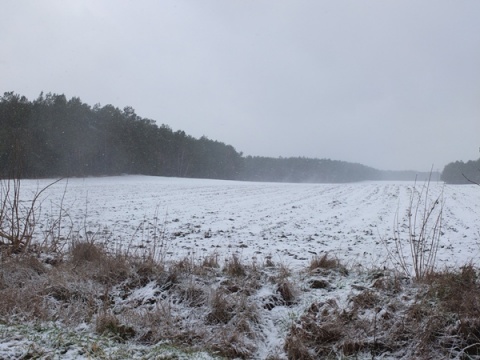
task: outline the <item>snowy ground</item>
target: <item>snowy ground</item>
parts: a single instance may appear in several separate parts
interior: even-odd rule
[[[268,260],[295,270],[290,280],[300,295],[294,305],[266,308],[264,302],[277,294],[276,285],[266,283],[248,299],[258,303],[259,317],[256,330],[259,334],[255,358],[263,358],[276,353],[282,358],[283,340],[291,324],[319,299],[333,299],[341,308],[348,307],[353,297],[371,286],[371,279],[363,272],[321,278],[329,283],[327,289],[310,287],[311,278],[302,273],[314,256],[328,253],[350,268],[369,269],[390,266],[387,249],[396,226],[405,236],[408,205],[414,184],[410,182],[371,182],[348,184],[298,184],[258,183],[137,176],[112,177],[61,180],[42,194],[38,233],[38,240],[52,232],[61,212],[62,235],[73,234],[108,244],[109,249],[141,253],[156,246],[156,255],[167,260],[191,259],[200,261],[211,254],[217,254],[220,262],[235,255],[244,263],[262,265]],[[438,267],[459,266],[469,262],[477,263],[480,250],[480,187],[472,185],[453,186],[435,182],[429,185],[430,199],[434,200],[443,192],[443,234],[439,242]],[[77,336],[75,328],[65,334],[54,327],[45,329],[48,339],[39,342],[39,335],[22,327],[0,327],[0,356],[13,359],[19,354],[32,354],[31,346],[39,346],[38,354],[58,353],[72,351],[72,358],[85,358],[97,355],[86,352],[92,345],[87,341],[58,341],[56,333],[61,339]],[[106,339],[96,338],[91,343],[104,342],[102,356],[117,358],[158,358],[153,355],[141,355],[149,350],[141,347],[108,345]],[[118,294],[117,305],[134,300],[139,303],[159,292],[152,282],[123,300]],[[25,180],[22,184],[22,194],[27,204],[32,195],[52,181]],[[206,285],[216,289],[222,282],[221,277]],[[421,190],[424,183],[417,183],[416,190]],[[91,329],[82,329],[92,337]],[[144,299],[135,299],[143,293]]]
[[[116,177],[74,179],[64,180],[46,191],[42,206],[42,215],[52,223],[58,216],[60,202],[67,213],[62,220],[64,234],[73,229],[83,236],[89,236],[100,241],[107,241],[112,248],[130,249],[150,247],[155,243],[162,256],[175,259],[187,256],[200,259],[214,252],[222,256],[237,254],[244,261],[263,262],[267,256],[292,268],[306,265],[313,255],[327,252],[349,265],[380,266],[388,259],[384,241],[392,237],[395,224],[395,215],[398,211],[401,226],[405,221],[413,182],[371,182],[347,184],[299,184],[259,183],[138,176]],[[443,189],[444,210],[441,242],[437,260],[440,265],[457,266],[477,259],[480,252],[480,187],[472,185],[445,185],[435,182],[430,185],[431,199],[436,198]],[[31,192],[48,184],[47,180],[37,181],[24,181],[23,186]],[[421,190],[423,183],[416,183],[417,190]]]
[[[159,344],[151,346],[134,345],[130,343],[121,344],[111,339],[93,334],[87,326],[69,330],[59,327],[54,324],[45,324],[33,326],[26,325],[6,326],[0,323],[0,359],[5,360],[28,359],[61,359],[65,360],[86,359],[167,359],[212,360],[212,357],[205,353],[200,352],[188,354],[188,356],[167,344]]]

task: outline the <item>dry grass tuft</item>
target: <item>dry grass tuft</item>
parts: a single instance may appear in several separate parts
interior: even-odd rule
[[[202,267],[214,269],[216,269],[220,267],[218,260],[218,254],[212,254],[205,257],[202,263]]]
[[[193,282],[188,282],[185,284],[181,284],[177,286],[178,293],[181,301],[186,303],[190,307],[201,307],[207,302],[208,296],[205,288],[200,285]]]
[[[81,264],[87,262],[101,262],[106,259],[106,254],[104,250],[98,245],[92,242],[80,241],[76,241],[73,245],[71,249],[70,248],[71,259],[74,264]]]
[[[285,341],[285,352],[290,359],[304,359],[330,357],[375,357],[386,354],[396,358],[477,358],[480,354],[480,286],[476,269],[471,265],[467,265],[456,271],[432,272],[423,278],[421,283],[404,282],[400,277],[383,275],[374,276],[371,288],[355,286],[361,292],[354,292],[350,295],[348,304],[342,309],[335,302],[313,303],[291,327]]]
[[[275,264],[271,258],[272,257],[266,257],[264,264],[265,267],[270,268],[274,268],[275,266]]]
[[[226,259],[225,261],[224,272],[229,275],[235,277],[242,277],[246,276],[247,272],[245,265],[241,262],[237,255],[233,255],[230,259]]]
[[[391,295],[397,295],[403,290],[404,286],[404,282],[405,278],[400,277],[398,273],[388,274],[383,274],[383,273],[372,277],[373,279],[371,286],[375,289],[388,293]]]
[[[376,293],[372,291],[367,289],[367,290],[363,291],[359,294],[353,297],[351,300],[353,304],[354,309],[370,309],[375,307],[379,302],[379,297]]]
[[[104,284],[110,284],[123,281],[129,277],[131,268],[127,261],[127,257],[121,254],[109,254],[100,246],[92,242],[75,242],[70,251],[71,263],[79,274],[81,274],[86,277],[97,280]]]
[[[472,298],[468,295],[478,295],[477,272],[471,264],[462,267],[456,272],[449,271],[433,273],[429,274],[424,280],[424,282],[430,285],[429,295],[437,297],[448,310],[453,311],[459,311],[463,313],[469,313],[472,309],[479,310],[474,307],[478,306],[475,302],[471,302]]]
[[[95,329],[98,334],[105,335],[109,335],[115,337],[116,339],[125,341],[135,336],[135,330],[131,327],[121,324],[118,318],[112,314],[108,313],[102,313],[97,316],[96,321],[96,325]]]
[[[144,286],[151,281],[160,278],[165,272],[165,268],[163,264],[154,261],[154,260],[150,258],[144,261],[140,259],[135,259],[131,263],[132,270],[130,277],[131,281],[130,282],[130,287],[139,287]]]
[[[319,273],[331,271],[336,271],[348,276],[348,270],[342,265],[338,259],[333,258],[329,257],[328,253],[326,253],[321,256],[316,255],[312,258],[308,267],[308,271],[311,273]]]
[[[334,354],[334,346],[343,336],[343,325],[339,322],[317,322],[312,316],[302,316],[300,325],[297,324],[292,326],[285,342],[284,348],[289,359],[316,359],[330,356]]]
[[[206,319],[207,324],[226,324],[233,318],[234,314],[234,308],[230,302],[228,297],[220,291],[216,290],[218,291],[214,291],[212,298],[210,302],[211,311],[207,314]]]
[[[285,305],[290,306],[294,304],[296,296],[295,293],[293,285],[290,281],[286,280],[283,280],[277,287],[277,293],[279,293]]]
[[[219,355],[228,359],[251,359],[253,354],[255,350],[255,346],[251,341],[235,328],[227,327],[217,334],[217,338],[210,344],[209,348],[213,351]]]
[[[427,290],[415,305],[414,310],[411,314],[413,319],[425,324],[420,346],[424,351],[433,345],[441,348],[452,346],[458,349],[459,357],[470,355],[480,355],[480,286],[475,268],[470,264],[461,267],[458,271],[447,271],[431,273],[423,279],[427,286]]]
[[[195,265],[191,259],[187,257],[184,257],[184,258],[174,262],[170,267],[169,271],[173,274],[173,273],[180,274],[193,274],[195,271]]]
[[[300,333],[300,336],[293,334],[289,334],[285,341],[284,349],[288,358],[289,359],[308,360],[312,360],[316,359],[316,355],[311,352],[309,344],[305,344],[303,340],[304,340]]]

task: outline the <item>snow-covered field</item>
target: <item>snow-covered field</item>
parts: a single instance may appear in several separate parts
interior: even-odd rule
[[[302,184],[260,183],[137,176],[112,177],[63,180],[46,191],[42,204],[42,216],[51,223],[58,217],[60,203],[66,211],[62,220],[64,234],[72,230],[98,241],[105,241],[114,249],[144,249],[155,245],[157,252],[166,258],[176,259],[187,256],[199,260],[212,253],[222,256],[238,255],[243,261],[263,262],[267,257],[293,268],[304,266],[314,255],[327,252],[349,265],[382,266],[388,259],[385,241],[393,237],[397,210],[401,229],[405,230],[406,217],[413,182],[370,182],[347,184]],[[432,201],[443,191],[444,204],[442,230],[438,255],[438,265],[454,266],[477,260],[480,252],[480,187],[473,185],[456,186],[435,182],[430,184],[430,193]],[[48,184],[48,180],[37,181],[29,180],[22,183],[24,195]],[[419,191],[426,184],[417,182],[416,187]],[[44,224],[43,231],[49,231],[48,226]]]
[[[392,240],[394,229],[399,230],[402,238],[406,240],[408,213],[414,182],[371,182],[347,184],[303,184],[259,183],[138,176],[111,177],[62,180],[43,192],[39,202],[36,240],[40,241],[53,232],[58,235],[57,220],[61,223],[60,234],[66,237],[78,237],[106,244],[111,250],[142,254],[155,248],[155,255],[163,260],[178,260],[186,258],[200,261],[215,253],[220,263],[234,255],[243,263],[260,265],[273,262],[292,270],[290,280],[297,293],[294,303],[265,306],[265,301],[279,296],[275,283],[264,283],[248,297],[258,310],[258,318],[255,323],[256,340],[254,358],[264,359],[273,354],[283,359],[284,339],[291,325],[314,304],[331,299],[341,308],[347,308],[355,297],[371,286],[371,279],[360,270],[390,266],[388,252],[394,250]],[[25,354],[37,354],[39,358],[49,358],[39,354],[62,354],[59,358],[88,358],[93,345],[101,344],[103,355],[97,358],[157,358],[158,350],[128,343],[124,346],[93,334],[87,325],[80,336],[77,328],[66,331],[57,329],[60,324],[46,325],[40,332],[20,324],[15,326],[0,326],[0,357],[13,359]],[[459,266],[472,262],[477,265],[480,251],[480,187],[472,185],[454,186],[435,182],[430,184],[428,205],[442,194],[443,210],[442,234],[438,251],[438,267]],[[313,278],[302,273],[314,256],[326,253],[337,258],[349,268],[360,268],[348,276],[337,274],[322,277],[328,284],[327,288],[313,288],[309,282]],[[136,311],[151,311],[147,304],[169,300],[161,297],[161,290],[154,281],[128,295],[113,292],[118,309],[129,302],[142,304]],[[209,308],[183,308],[178,304],[170,311],[181,313],[183,321],[201,326]],[[22,184],[22,197],[27,205],[39,190],[50,184],[53,180],[24,180]],[[222,286],[221,276],[201,285],[214,291]],[[425,184],[417,182],[416,189],[420,191]],[[187,358],[203,358],[203,353]],[[379,307],[389,307],[387,302]],[[166,356],[172,353],[161,351]]]

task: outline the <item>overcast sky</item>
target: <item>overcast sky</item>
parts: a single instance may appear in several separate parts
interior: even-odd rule
[[[204,136],[230,144],[246,155],[315,157],[356,162],[382,169],[417,170],[441,169],[450,161],[480,158],[480,0],[363,0],[289,0],[170,0],[70,0],[0,0],[0,92],[13,91],[34,100],[42,91],[80,97],[83,102],[120,107],[132,106],[139,116],[152,119],[196,137]]]

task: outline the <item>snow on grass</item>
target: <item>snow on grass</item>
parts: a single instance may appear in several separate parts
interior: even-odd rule
[[[177,326],[193,334],[201,330],[212,333],[211,352],[226,346],[236,326],[245,320],[254,332],[249,339],[238,339],[239,352],[257,359],[295,357],[297,349],[288,341],[295,339],[295,329],[301,330],[320,311],[336,327],[346,313],[369,326],[379,317],[385,318],[385,328],[394,316],[390,306],[397,306],[399,314],[414,303],[416,288],[405,288],[407,280],[388,275],[383,267],[391,268],[387,250],[395,228],[405,226],[413,182],[371,182],[348,184],[294,184],[260,183],[137,176],[99,178],[70,179],[49,188],[42,199],[37,239],[51,233],[61,205],[63,209],[60,233],[66,238],[82,239],[107,246],[112,252],[143,256],[150,255],[170,266],[169,272],[190,275],[180,280],[150,280],[125,290],[123,282],[110,289],[115,314],[128,322],[129,316],[153,313],[164,307]],[[54,324],[30,328],[26,326],[0,326],[0,358],[18,358],[30,353],[40,358],[51,354],[59,358],[154,358],[170,357],[210,358],[206,353],[186,354],[165,345],[148,346],[129,341],[123,343],[95,334],[91,325],[73,330]],[[443,226],[437,257],[439,270],[477,262],[480,245],[480,189],[473,185],[446,185],[432,182],[429,193],[434,198],[443,191],[445,200]],[[50,180],[26,180],[22,182],[24,198],[48,184]],[[376,345],[376,338],[365,337],[365,347]],[[373,309],[370,302],[382,296],[378,311]],[[331,263],[316,267],[326,253]],[[227,308],[214,308],[217,295]],[[341,338],[345,347],[363,346]],[[234,326],[229,319],[232,307],[240,312],[233,315]],[[344,325],[355,338],[354,328]],[[394,224],[397,212],[400,224]],[[392,359],[398,350],[391,350]]]
[[[161,343],[151,346],[128,343],[120,343],[111,338],[96,335],[91,332],[87,326],[80,326],[75,329],[62,328],[52,322],[51,324],[40,324],[10,325],[0,324],[0,358],[5,360],[28,359],[63,359],[67,360],[82,359],[166,359],[211,360],[216,358],[204,352],[194,352],[190,353],[184,352],[166,343]]]

